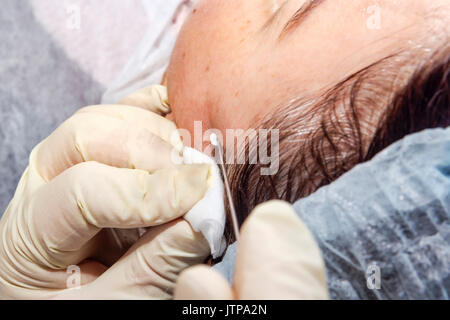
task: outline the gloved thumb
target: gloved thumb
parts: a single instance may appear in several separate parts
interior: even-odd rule
[[[234,283],[234,287],[239,299],[327,299],[328,295],[324,261],[312,235],[302,221],[298,217],[290,204],[280,201],[271,201],[257,207],[243,225],[237,255]]]

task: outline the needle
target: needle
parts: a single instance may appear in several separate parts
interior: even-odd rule
[[[239,241],[239,234],[238,221],[234,205],[232,199],[230,187],[224,164],[224,158],[222,145],[219,142],[216,134],[212,133],[210,137],[211,144],[216,147],[220,157],[221,161],[219,161],[219,165],[222,171],[227,197],[231,214],[232,221],[234,233],[235,235],[236,241]]]

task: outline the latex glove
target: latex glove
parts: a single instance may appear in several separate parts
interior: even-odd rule
[[[281,201],[271,201],[256,208],[242,226],[239,245],[237,254],[233,287],[216,271],[205,266],[199,266],[188,269],[180,275],[175,292],[175,299],[220,299],[229,300],[234,299],[249,300],[272,299],[327,299],[328,295],[325,268],[319,249],[309,231],[297,216],[290,205]]]
[[[51,298],[170,298],[178,275],[186,267],[202,262],[209,253],[209,247],[203,236],[192,231],[188,223],[180,219],[206,192],[211,168],[206,165],[174,165],[170,154],[182,151],[182,143],[173,123],[154,113],[131,106],[112,105],[86,107],[75,114],[32,151],[28,166],[19,183],[15,194],[0,222],[0,298],[38,299]],[[123,257],[109,269],[101,256],[118,255],[105,228],[134,228],[155,226]],[[65,290],[76,283],[77,273],[71,274],[73,264],[81,268],[81,290]]]
[[[168,95],[167,90],[165,86],[158,85],[154,85],[139,90],[126,97],[119,102],[119,104],[124,105],[128,105],[140,107],[148,110],[163,116],[171,112],[170,106],[168,100]]]

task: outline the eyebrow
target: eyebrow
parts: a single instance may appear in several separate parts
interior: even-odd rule
[[[327,0],[308,0],[300,9],[296,11],[292,18],[287,22],[279,36],[279,40],[281,40],[288,34],[298,27],[315,9],[326,1]]]

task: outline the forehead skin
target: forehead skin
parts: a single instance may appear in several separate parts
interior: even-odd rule
[[[277,110],[295,97],[312,97],[317,93],[365,67],[401,49],[420,46],[419,39],[429,13],[442,6],[449,6],[449,0],[377,0],[324,0],[292,31],[280,39],[280,34],[287,22],[303,4],[305,0],[280,1],[272,0],[205,0],[200,2],[183,28],[177,41],[168,71],[167,85],[173,112],[173,118],[179,127],[193,131],[194,121],[202,121],[203,129],[214,128],[224,130],[230,128],[248,129],[261,117]],[[380,16],[380,29],[374,29],[370,23],[378,9]],[[273,20],[274,13],[284,3]]]

